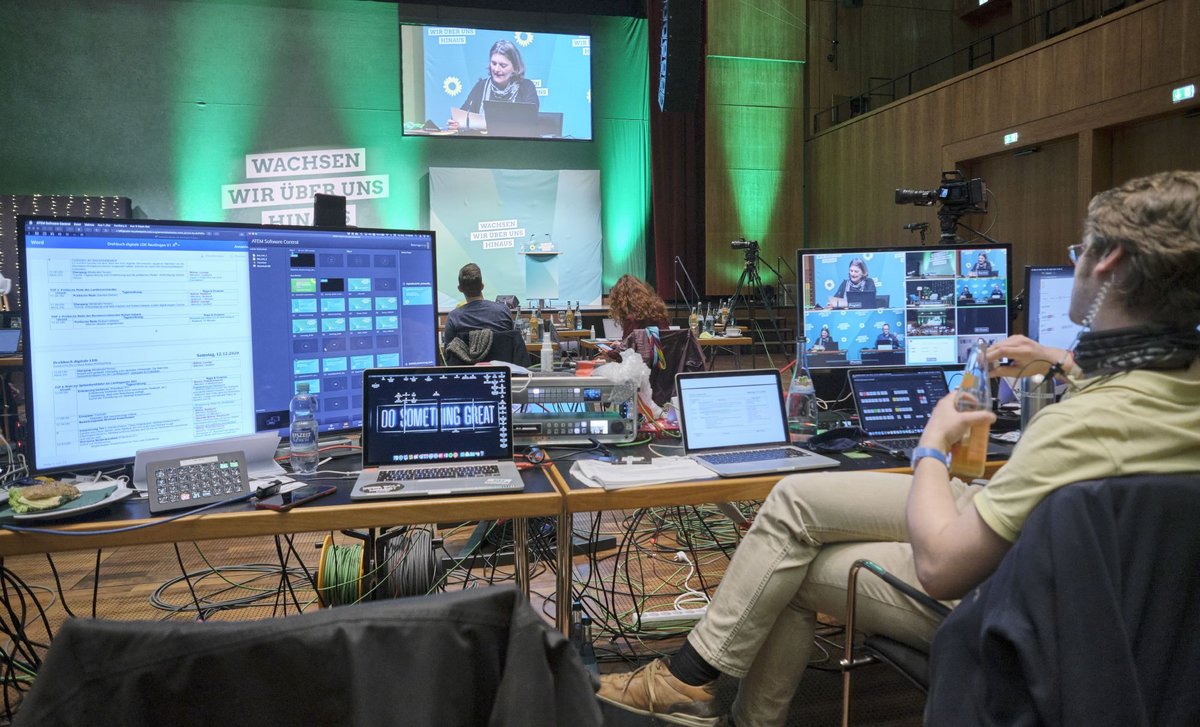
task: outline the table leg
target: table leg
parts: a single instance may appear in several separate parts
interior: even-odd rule
[[[530,562],[528,550],[528,518],[513,518],[514,546],[514,561],[516,574],[517,587],[527,600],[530,598]]]
[[[564,497],[564,506],[558,517],[556,532],[557,575],[556,579],[555,622],[563,634],[569,636],[571,599],[571,584],[573,576],[572,560],[573,538],[573,524],[572,515],[566,510]]]

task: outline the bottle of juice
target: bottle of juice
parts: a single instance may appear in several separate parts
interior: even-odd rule
[[[976,343],[971,350],[961,383],[956,393],[956,406],[959,411],[991,410],[991,396],[987,373],[986,343]],[[950,474],[966,481],[983,476],[991,424],[986,420],[971,427],[966,436],[951,448]]]

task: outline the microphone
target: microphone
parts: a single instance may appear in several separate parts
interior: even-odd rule
[[[917,223],[911,223],[903,225],[903,229],[908,230],[917,230],[928,229],[928,223],[921,222]]]

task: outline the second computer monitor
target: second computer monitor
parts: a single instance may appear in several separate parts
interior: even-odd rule
[[[1008,335],[1011,250],[1007,245],[967,245],[958,246],[804,249],[797,251],[801,318],[811,368],[845,368],[865,366],[950,366],[964,363],[972,345],[980,340],[991,345]]]
[[[1074,272],[1074,266],[1026,266],[1025,271],[1027,330],[1028,337],[1052,348],[1071,349],[1081,327],[1069,319],[1069,311]]]

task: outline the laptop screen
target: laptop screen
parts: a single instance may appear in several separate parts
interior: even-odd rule
[[[849,378],[859,416],[860,427],[871,437],[920,435],[933,410],[933,406],[949,392],[944,371],[934,368],[912,369],[851,371]]]
[[[510,370],[506,367],[422,368],[368,369],[364,375],[363,466],[508,459],[512,458]]]
[[[684,444],[687,452],[719,448],[789,444],[781,393],[782,389],[778,372],[774,370],[747,370],[680,374],[677,379]]]

